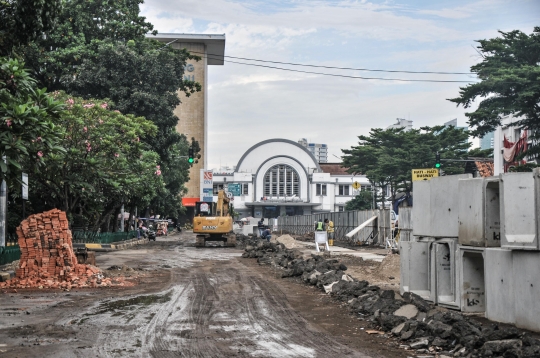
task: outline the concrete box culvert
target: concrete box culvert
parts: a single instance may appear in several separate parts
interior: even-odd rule
[[[457,238],[447,238],[445,239],[440,239],[431,243],[429,262],[429,272],[430,292],[429,301],[437,304],[443,306],[456,309],[460,308],[459,272],[456,268],[456,255],[458,246],[457,243]]]
[[[461,246],[460,248],[459,255],[460,264],[458,265],[460,269],[460,282],[459,282],[461,294],[461,311],[466,312],[485,312],[485,307],[486,294],[485,285],[485,276],[484,271],[485,267],[484,262],[484,248],[469,248]]]
[[[461,179],[458,184],[459,202],[458,206],[459,234],[459,245],[482,247],[500,247],[500,209],[499,186],[499,178],[493,178],[489,179],[481,178],[473,178],[469,179]]]
[[[501,230],[501,247],[516,250],[540,250],[540,244],[539,236],[540,228],[540,171],[537,167],[533,173],[510,173],[500,174],[501,214],[502,223]]]
[[[432,238],[414,238],[414,241],[404,242],[400,242],[400,293],[409,292],[414,293],[425,299],[430,298],[429,260],[430,254],[430,246],[434,239]]]
[[[514,323],[515,319],[514,284],[513,275],[513,264],[512,251],[499,248],[485,248],[485,287],[486,291],[485,300],[485,315],[488,319],[504,323]]]
[[[512,274],[514,294],[515,325],[520,328],[528,329],[534,331],[540,331],[540,252],[536,251],[520,251],[514,250],[512,253]]]

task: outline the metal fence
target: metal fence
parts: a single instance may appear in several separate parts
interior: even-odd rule
[[[4,265],[20,259],[21,253],[20,249],[18,245],[12,245],[14,246],[0,247],[0,265]]]
[[[386,238],[391,236],[391,221],[389,208],[382,210],[351,211],[341,212],[325,213],[297,216],[286,216],[277,218],[277,225],[276,229],[296,235],[307,235],[313,233],[315,228],[315,223],[326,218],[334,222],[335,230],[335,240],[346,241],[351,244],[370,243],[384,243]],[[345,235],[369,219],[377,215],[377,219],[372,222],[352,237],[348,239]]]
[[[137,237],[137,231],[121,232],[106,232],[102,233],[86,231],[74,231],[72,235],[74,243],[94,243],[109,244],[111,243],[129,240]]]

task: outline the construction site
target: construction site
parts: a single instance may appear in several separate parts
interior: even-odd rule
[[[415,206],[400,209],[399,226],[393,228],[389,210],[364,211],[284,217],[267,224],[272,237],[261,239],[255,219],[235,228],[235,241],[214,239],[202,245],[200,232],[213,229],[209,225],[161,236],[154,241],[134,238],[121,245],[93,249],[91,255],[81,256],[80,244],[73,244],[65,214],[60,209],[32,215],[22,222],[17,232],[21,258],[1,267],[3,280],[0,284],[3,300],[0,324],[0,354],[11,357],[55,356],[60,357],[327,357],[331,355],[353,357],[540,357],[538,250],[540,175],[538,170],[532,173],[512,173],[489,179],[455,175],[415,183]],[[314,238],[314,223],[329,218],[336,226],[334,245]],[[212,215],[227,215],[228,200],[222,195],[219,205],[198,207],[195,219],[203,222],[205,210]],[[460,192],[457,196],[445,195],[445,191]]]

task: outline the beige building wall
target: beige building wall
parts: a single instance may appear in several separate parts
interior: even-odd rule
[[[190,171],[190,180],[186,185],[188,192],[184,197],[189,198],[200,197],[200,169],[206,168],[206,161],[207,145],[206,141],[207,135],[206,117],[207,77],[206,70],[207,66],[206,51],[206,45],[202,43],[172,43],[173,47],[179,49],[184,48],[196,55],[202,57],[200,61],[188,60],[183,78],[197,82],[202,86],[201,91],[191,94],[188,98],[182,91],[178,93],[181,103],[174,111],[175,115],[180,119],[176,127],[177,132],[184,134],[190,144],[192,136],[199,142],[201,158],[192,167]]]

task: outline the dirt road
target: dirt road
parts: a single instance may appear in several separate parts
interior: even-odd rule
[[[362,332],[358,321],[311,289],[293,282],[278,279],[250,260],[240,258],[241,250],[226,248],[194,248],[192,235],[186,234],[180,237],[169,237],[136,249],[98,254],[97,263],[100,268],[125,265],[136,269],[124,272],[139,282],[135,287],[91,290],[45,292],[40,290],[0,293],[0,356],[21,357],[307,357],[401,357],[404,353],[383,345]]]

